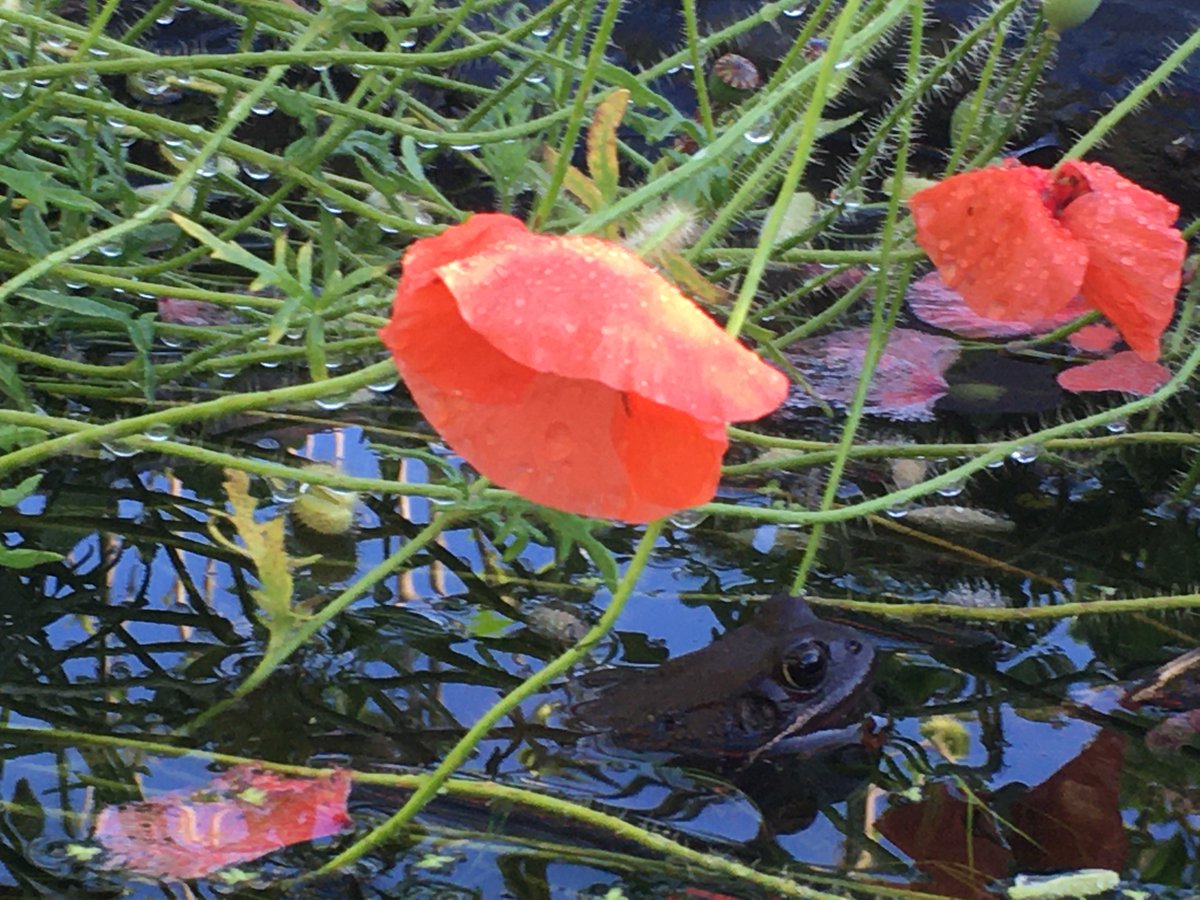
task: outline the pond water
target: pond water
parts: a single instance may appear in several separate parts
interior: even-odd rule
[[[1197,22],[1180,4],[1140,3],[1143,44],[1134,51],[1123,0],[1109,0],[1085,37],[1046,35],[1038,3],[927,3],[944,21],[913,19],[921,4],[867,0],[852,23],[837,3],[702,2],[695,56],[665,48],[662,36],[687,33],[681,4],[648,2],[617,18],[604,66],[588,45],[601,5],[563,3],[179,4],[5,4],[0,11],[0,139],[4,144],[0,368],[0,522],[11,568],[0,569],[0,893],[13,896],[567,897],[966,896],[1193,896],[1200,879],[1200,600],[1200,408],[1187,384],[1159,403],[1074,424],[1123,402],[1113,393],[1067,397],[1054,376],[1086,351],[963,327],[908,302],[871,389],[832,511],[819,512],[873,323],[903,279],[929,271],[887,192],[898,147],[909,172],[938,177],[1023,145],[1049,166],[1114,103]],[[833,410],[794,397],[782,412],[735,435],[715,513],[670,519],[613,630],[489,731],[413,823],[340,866],[332,863],[395,814],[496,701],[567,652],[614,605],[614,571],[633,566],[643,528],[555,516],[489,490],[426,425],[390,369],[368,390],[285,406],[271,389],[309,391],[384,354],[377,340],[403,246],[477,208],[513,210],[552,232],[585,231],[670,244],[663,221],[691,218],[695,254],[662,257],[673,277],[716,305],[742,286],[792,151],[802,164],[743,335],[778,364],[786,353]],[[1183,206],[1183,228],[1198,209],[1195,77],[1177,68],[1168,92],[1127,116],[1094,155]],[[72,445],[27,463],[54,434],[198,405],[215,397],[241,412]],[[804,596],[824,625],[799,613],[775,634],[755,614],[794,580],[809,540],[820,541]],[[1165,378],[1197,363],[1194,270],[1164,340]],[[989,452],[995,462],[903,506],[880,499]],[[715,81],[706,123],[695,68],[722,60],[758,90]],[[812,635],[839,634],[875,661],[870,675],[813,647]],[[566,134],[581,148],[556,200],[546,188]],[[700,710],[752,739],[751,750],[714,745]],[[442,506],[449,497],[474,513],[422,544]],[[623,729],[595,711],[627,684]],[[584,72],[604,115],[571,109]],[[796,725],[831,696],[838,711],[813,730]],[[828,519],[823,531],[777,524],[785,516]],[[251,533],[287,551],[247,556]],[[806,125],[818,82],[833,103]],[[279,643],[319,622],[287,655]],[[284,660],[248,692],[264,660]],[[1043,63],[1048,100],[1033,98]],[[45,554],[20,569],[20,550]]]
[[[579,671],[532,699],[479,746],[460,774],[577,801],[697,848],[819,885],[839,875],[960,895],[1016,873],[1102,868],[1155,893],[1184,895],[1200,876],[1197,843],[1200,756],[1146,737],[1187,690],[1135,711],[1121,701],[1152,669],[1196,645],[1197,612],[1169,611],[1020,624],[899,622],[860,616],[880,654],[874,684],[862,692],[879,731],[870,743],[750,766],[625,750],[582,726],[572,711]],[[4,516],[7,540],[65,553],[65,563],[3,573],[0,693],[4,696],[4,880],[27,892],[161,895],[152,881],[102,869],[88,825],[99,808],[173,790],[197,790],[225,767],[199,755],[171,756],[154,747],[233,691],[263,652],[247,565],[207,539],[208,512],[225,507],[219,471],[146,453],[118,458],[106,452],[61,459],[48,469],[41,493]],[[501,566],[503,550],[482,530],[454,529],[413,570],[380,583],[247,699],[193,731],[190,745],[249,759],[394,772],[427,769],[506,690],[564,648],[605,606],[608,596],[577,549],[565,556],[535,539]],[[1195,495],[1173,501],[1166,486],[1177,460],[1121,447],[1104,452],[1011,459],[925,507],[969,506],[993,516],[991,523],[884,516],[832,528],[809,587],[813,598],[932,600],[998,608],[1067,601],[1102,590],[1118,597],[1178,593],[1200,580],[1200,510]],[[736,878],[657,858],[619,835],[547,812],[451,793],[425,809],[416,832],[319,883],[277,890],[300,896],[621,896],[754,896],[761,890]],[[583,665],[648,666],[701,647],[752,615],[751,603],[789,580],[803,532],[769,526],[733,529],[714,519],[678,521],[667,530],[613,635]],[[210,446],[265,460],[330,462],[352,475],[422,481],[425,465],[396,451],[425,447],[418,420],[395,391],[339,411],[335,420],[217,422],[205,437]],[[428,500],[387,501],[365,494],[355,506],[356,529],[330,538],[290,520],[292,554],[321,553],[320,561],[296,570],[297,598],[315,607],[384,558],[429,520]],[[350,794],[353,830],[238,866],[245,883],[199,882],[199,896],[258,888],[314,870],[403,801],[397,789],[359,785]],[[251,483],[261,518],[291,515],[296,487],[259,478]],[[898,472],[864,461],[851,470],[847,495],[879,493]],[[635,530],[613,527],[601,535],[621,560],[631,552]],[[781,488],[801,496],[809,484],[779,474]]]

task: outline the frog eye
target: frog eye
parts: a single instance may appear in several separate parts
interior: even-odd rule
[[[783,660],[780,673],[781,679],[785,685],[796,690],[807,691],[817,688],[824,679],[828,665],[829,654],[826,645],[817,641],[808,641],[791,648]]]

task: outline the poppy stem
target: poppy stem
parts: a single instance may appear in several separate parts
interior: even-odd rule
[[[848,0],[838,17],[813,88],[812,99],[805,112],[802,127],[790,164],[781,184],[775,201],[762,228],[761,235],[727,322],[727,331],[735,337],[740,334],[784,221],[788,206],[806,170],[822,119],[822,113],[832,93],[830,88],[840,67],[844,48],[861,5],[861,0]]]
[[[1160,89],[1166,80],[1185,65],[1189,57],[1200,49],[1200,29],[1197,29],[1129,92],[1066,152],[1063,161],[1081,158],[1108,135],[1111,130],[1126,116],[1150,99],[1153,93]]]
[[[446,782],[467,760],[476,747],[496,724],[525,700],[538,692],[585,657],[592,647],[606,636],[614,626],[648,562],[664,525],[664,520],[660,519],[649,523],[603,615],[579,642],[532,675],[494,704],[468,731],[397,813],[323,866],[318,873],[329,873],[354,863],[365,855],[403,832],[415,816],[441,789]]]
[[[585,67],[578,84],[575,99],[549,183],[543,196],[531,219],[531,226],[535,229],[548,218],[557,200],[560,189],[566,177],[573,155],[575,145],[586,118],[584,111],[608,46],[609,39],[622,5],[622,0],[608,0],[595,34]]]

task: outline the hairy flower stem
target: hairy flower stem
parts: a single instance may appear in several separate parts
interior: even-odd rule
[[[656,520],[648,525],[606,610],[594,627],[574,646],[528,678],[493,705],[446,755],[440,764],[397,813],[370,833],[321,867],[319,873],[329,873],[351,864],[399,834],[408,827],[414,817],[439,791],[448,778],[465,763],[474,749],[494,726],[526,699],[538,692],[585,657],[592,647],[607,635],[619,617],[650,557],[663,526],[663,520]]]

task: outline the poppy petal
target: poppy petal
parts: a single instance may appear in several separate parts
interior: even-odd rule
[[[1089,312],[1091,307],[1078,295],[1069,303],[1048,318],[1032,320],[1014,319],[1001,321],[980,315],[966,305],[961,294],[946,285],[939,272],[933,271],[909,285],[906,298],[912,313],[925,324],[968,338],[1004,338],[1030,334],[1041,334],[1049,332]]]
[[[909,202],[917,232],[917,241],[934,262],[946,283],[961,293],[968,306],[985,317],[1004,320],[1033,320],[1052,316],[1078,294],[1087,263],[1087,249],[1057,222],[1041,197],[1048,175],[1043,170],[1021,166],[1000,166],[958,174],[913,195]]]
[[[1059,177],[1083,181],[1089,190],[1069,202],[1060,214],[1060,220],[1087,248],[1089,262],[1081,288],[1087,300],[1116,325],[1128,345],[1146,361],[1158,360],[1160,337],[1172,318],[1180,285],[1186,244],[1175,224],[1180,211],[1176,205],[1130,181],[1111,168],[1102,164],[1071,161],[1060,166]]]
[[[1083,327],[1069,336],[1068,341],[1072,347],[1080,351],[1100,355],[1109,353],[1120,338],[1120,333],[1110,326],[1098,323]]]
[[[520,220],[505,214],[482,213],[473,215],[460,224],[447,228],[437,235],[415,241],[407,249],[402,261],[404,275],[398,287],[399,291],[419,289],[437,276],[438,267],[504,243],[528,235],[527,229]]]
[[[1132,351],[1123,351],[1110,357],[1067,369],[1058,374],[1057,381],[1062,388],[1073,393],[1101,391],[1117,391],[1144,396],[1150,394],[1170,378],[1171,372],[1156,362],[1147,361]]]
[[[492,481],[535,502],[577,514],[642,523],[708,501],[714,493],[725,443],[724,434],[707,434],[703,424],[664,407],[616,391],[596,382],[531,371],[524,395],[510,403],[477,403],[460,393],[447,391],[418,375],[406,378],[406,385],[429,422],[453,448]],[[670,439],[670,447],[653,444]]]
[[[485,403],[511,403],[523,396],[528,383],[536,373],[501,353],[463,320],[453,297],[440,281],[432,280],[419,289],[398,291],[390,321],[380,332],[380,337],[392,352],[397,368],[406,382],[417,376],[437,385],[446,393],[457,394],[472,402]]]
[[[464,319],[496,348],[534,370],[593,380],[713,423],[757,419],[779,406],[786,395],[787,379],[738,342],[636,255],[613,243],[585,236],[546,236],[529,233],[521,238],[519,254],[504,245],[438,268],[439,275],[454,296]]]
[[[629,394],[614,426],[615,444],[626,468],[632,493],[646,509],[657,509],[652,518],[707,502],[714,494],[719,480],[721,463],[728,441],[723,424],[707,423],[634,394]]]

